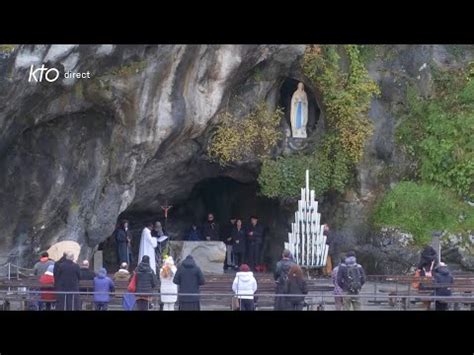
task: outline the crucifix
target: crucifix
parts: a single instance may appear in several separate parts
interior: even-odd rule
[[[161,206],[161,208],[164,212],[165,222],[165,230],[167,234],[167,220],[169,208],[170,210],[173,206],[172,205],[168,205],[168,201],[166,199],[166,203],[165,206]]]

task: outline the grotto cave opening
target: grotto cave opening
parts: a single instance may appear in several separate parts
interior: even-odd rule
[[[187,198],[177,201],[170,200],[169,204],[173,206],[169,211],[168,218],[166,224],[167,234],[174,240],[182,240],[193,223],[201,225],[206,221],[208,212],[214,213],[216,221],[222,226],[230,220],[232,215],[243,219],[244,224],[249,223],[250,215],[257,215],[265,230],[264,248],[262,254],[262,261],[271,269],[280,258],[283,244],[287,237],[289,228],[288,222],[289,211],[285,210],[278,201],[259,195],[258,190],[258,183],[255,181],[243,183],[231,178],[219,176],[204,179],[195,184]],[[133,236],[132,245],[133,255],[137,257],[142,229],[145,221],[160,221],[164,226],[164,214],[162,210],[139,210],[128,209],[119,216],[118,220],[125,219],[130,220],[130,228]],[[104,267],[111,270],[117,270],[116,253],[113,238],[109,238],[103,245]],[[136,263],[136,259],[132,266]]]

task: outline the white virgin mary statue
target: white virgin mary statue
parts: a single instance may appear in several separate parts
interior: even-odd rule
[[[292,137],[297,138],[307,138],[306,127],[308,120],[308,104],[307,95],[304,90],[304,83],[300,82],[297,89],[294,93],[291,100],[291,113],[290,117],[291,119]]]

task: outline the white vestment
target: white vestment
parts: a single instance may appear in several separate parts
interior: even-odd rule
[[[156,273],[156,264],[155,249],[157,246],[157,239],[151,236],[151,231],[149,228],[145,227],[142,232],[140,245],[139,252],[139,258],[138,262],[140,263],[144,255],[148,255],[150,259],[150,266],[152,270]]]

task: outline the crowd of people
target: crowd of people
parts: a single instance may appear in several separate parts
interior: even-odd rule
[[[221,227],[216,221],[213,213],[209,213],[206,222],[200,227],[196,224],[192,225],[189,231],[185,236],[184,240],[191,241],[223,241],[226,246],[226,251],[225,268],[238,270],[240,265],[246,263],[253,271],[259,271],[263,268],[262,261],[263,248],[265,235],[265,228],[259,223],[257,215],[251,216],[249,223],[245,226],[242,218],[235,217],[231,217],[230,220]]]
[[[244,263],[248,264],[253,271],[264,271],[265,267],[262,262],[263,258],[263,249],[265,237],[265,229],[259,221],[257,216],[251,216],[248,224],[244,225],[243,218],[232,217],[228,222],[221,225],[216,221],[213,213],[208,213],[206,222],[201,225],[194,223],[183,237],[183,240],[190,241],[221,241],[225,243],[226,247],[226,255],[224,268],[238,270],[240,265]],[[166,236],[160,221],[146,223],[141,235],[138,259],[139,261],[145,255],[150,256],[150,265],[153,270],[156,270],[156,264],[155,259],[161,262],[160,258],[162,253],[166,246],[166,241],[160,242],[160,238]],[[118,225],[113,234],[116,246],[117,262],[117,266],[124,262],[130,265],[133,263],[133,257],[131,243],[133,238],[129,229],[129,220],[122,220]]]
[[[176,267],[172,256],[166,256],[163,260],[156,258],[155,250],[165,233],[160,223],[147,223],[143,231],[140,245],[139,262],[134,272],[130,272],[129,267],[131,259],[130,244],[131,238],[128,229],[128,221],[122,221],[116,233],[119,269],[112,277],[108,277],[106,268],[102,268],[96,273],[91,270],[88,260],[83,260],[80,266],[74,262],[74,254],[67,252],[56,262],[50,259],[48,253],[43,253],[34,267],[34,274],[38,276],[42,289],[39,305],[40,310],[51,310],[54,303],[57,310],[78,310],[82,308],[80,293],[86,293],[88,288],[80,286],[80,280],[91,280],[93,284],[93,300],[95,310],[102,311],[107,310],[117,282],[128,283],[128,291],[123,298],[123,307],[127,310],[148,310],[153,303],[153,294],[160,293],[160,309],[166,311],[174,310],[177,302],[179,310],[200,310],[200,287],[205,284],[205,276],[190,254]],[[235,294],[232,303],[233,309],[248,311],[255,310],[255,294],[258,288],[258,282],[254,275],[263,239],[263,227],[259,224],[257,216],[251,216],[249,226],[244,227],[241,218],[231,218],[230,222],[221,231],[211,212],[206,223],[201,229],[193,225],[188,235],[188,240],[222,240],[227,244],[226,266],[237,269],[231,288]],[[361,310],[360,292],[367,279],[365,270],[357,261],[355,252],[351,251],[342,256],[334,251],[334,238],[328,234],[330,227],[326,225],[324,229],[327,235],[330,254],[324,273],[331,276],[334,289],[335,310]],[[274,272],[275,290],[274,310],[303,310],[305,297],[308,292],[308,286],[301,268],[294,260],[289,250],[284,250]],[[429,289],[423,282],[417,281],[419,277],[432,278],[434,284],[445,285],[442,287],[430,288],[435,296],[451,296],[449,285],[453,283],[453,278],[445,263],[439,261],[436,252],[430,245],[423,249],[412,287],[419,290]],[[435,310],[447,310],[447,304],[437,300],[435,304]],[[432,302],[424,301],[428,310]],[[340,261],[332,268],[336,261]]]

